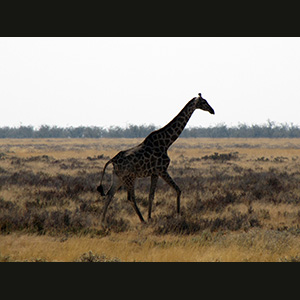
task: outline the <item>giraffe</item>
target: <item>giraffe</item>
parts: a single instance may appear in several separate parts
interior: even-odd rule
[[[109,205],[116,191],[123,185],[127,191],[127,199],[132,205],[141,222],[144,223],[144,219],[136,203],[134,189],[135,179],[145,177],[151,177],[150,191],[149,193],[148,220],[151,220],[151,213],[153,200],[158,179],[160,177],[176,191],[177,195],[177,213],[180,214],[180,202],[181,190],[171,177],[167,171],[170,161],[167,152],[168,148],[172,145],[182,132],[191,116],[196,109],[207,111],[211,114],[215,113],[213,109],[199,93],[197,97],[192,98],[176,116],[166,125],[160,129],[152,132],[146,137],[142,143],[135,147],[124,151],[121,151],[105,164],[97,191],[103,196],[107,196],[101,220],[104,225],[105,216]],[[113,178],[111,187],[105,195],[102,183],[104,174],[106,169],[109,164],[113,164]]]

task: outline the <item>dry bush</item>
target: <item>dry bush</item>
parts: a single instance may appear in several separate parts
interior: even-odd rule
[[[89,251],[87,252],[82,254],[75,262],[121,262],[121,260],[117,258],[113,257],[113,258],[108,257],[104,254],[98,255],[99,254],[95,254],[91,251]]]

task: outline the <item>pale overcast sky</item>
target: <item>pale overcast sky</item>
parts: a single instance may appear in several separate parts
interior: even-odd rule
[[[200,92],[215,110],[215,115],[196,110],[187,126],[211,126],[222,123],[232,127],[240,123],[253,124],[265,124],[268,119],[279,123],[293,123],[300,126],[300,38],[282,37],[273,38],[267,37],[177,37],[94,37],[69,38],[65,37],[35,37],[5,38],[1,37],[0,42],[0,92],[1,110],[0,127],[9,126],[32,125],[36,127],[45,124],[52,126],[126,126],[130,124],[163,126],[173,118],[191,98],[195,97]]]

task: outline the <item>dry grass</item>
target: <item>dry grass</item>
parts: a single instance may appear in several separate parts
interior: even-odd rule
[[[283,261],[299,258],[300,249],[298,236],[280,232],[254,229],[247,232],[242,232],[221,234],[204,231],[200,234],[188,236],[180,236],[169,235],[161,237],[150,234],[144,229],[137,230],[119,234],[113,233],[103,238],[92,238],[87,236],[53,237],[46,235],[41,236],[16,233],[0,237],[1,251],[1,261],[78,261],[83,254],[90,251],[95,255],[104,255],[109,258],[115,258],[123,262],[188,262],[236,262],[245,261],[260,262]]]
[[[128,202],[124,191],[118,192],[108,211],[109,228],[103,229],[98,222],[103,203],[95,190],[103,167],[108,158],[113,156],[119,151],[138,144],[141,139],[66,139],[0,140],[0,261],[300,261],[300,171],[300,139],[192,139],[180,139],[168,150],[171,161],[169,172],[182,189],[182,214],[178,218],[175,213],[175,193],[160,179],[153,207],[153,222],[142,226]],[[148,200],[149,179],[140,179],[136,186],[137,201],[142,213],[146,216]],[[109,188],[111,168],[103,183]]]

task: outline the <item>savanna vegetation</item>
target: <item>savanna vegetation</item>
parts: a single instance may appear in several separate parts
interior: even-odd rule
[[[130,124],[124,128],[118,126],[102,127],[93,126],[63,127],[43,125],[38,128],[34,128],[33,126],[3,127],[0,128],[0,138],[84,138],[141,138],[145,137],[150,133],[158,128],[153,125],[136,125]],[[196,138],[200,137],[215,138],[296,138],[300,138],[300,127],[297,125],[284,123],[278,124],[274,121],[268,120],[268,122],[260,125],[254,124],[253,125],[241,124],[229,127],[225,124],[220,124],[208,127],[189,127],[185,128],[180,137],[187,138],[191,137]]]
[[[96,191],[102,169],[107,160],[119,151],[137,145],[142,139],[62,139],[0,139],[0,261],[93,261],[97,262],[172,261],[300,261],[300,139],[192,138],[179,138],[168,151],[171,161],[169,172],[182,190],[182,211],[180,216],[176,215],[176,194],[163,181],[159,180],[153,207],[153,220],[145,225],[141,224],[133,209],[126,199],[126,193],[123,189],[117,193],[108,210],[106,228],[101,227],[100,218],[104,201]],[[139,179],[136,184],[137,203],[146,218],[150,179]],[[105,175],[104,186],[108,190],[111,178],[111,165]]]

